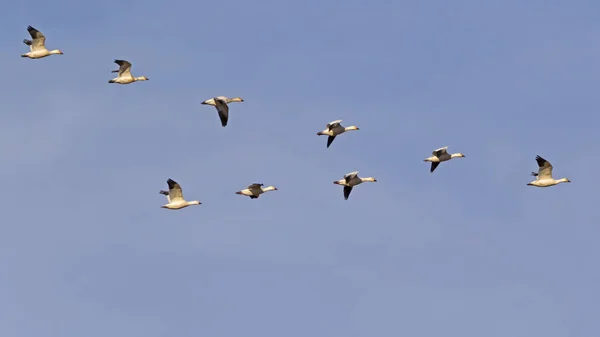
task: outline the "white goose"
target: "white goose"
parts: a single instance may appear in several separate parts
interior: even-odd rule
[[[264,187],[264,184],[260,183],[254,183],[250,185],[249,185],[247,189],[239,190],[241,191],[236,192],[236,194],[247,196],[248,196],[252,199],[257,199],[262,194],[269,191],[279,190],[274,186],[270,186]]]
[[[560,183],[567,182],[572,182],[566,178],[562,178],[557,180],[553,179],[552,174],[553,167],[548,161],[537,155],[536,159],[538,166],[538,172],[531,172],[531,175],[536,177],[536,180],[531,182],[527,184],[528,186],[543,187],[547,187],[556,185]]]
[[[244,100],[240,97],[229,98],[225,96],[218,96],[213,98],[205,100],[200,104],[207,105],[211,105],[216,107],[222,126],[223,127],[227,126],[229,111],[228,103],[237,102],[244,102]]]
[[[61,55],[64,53],[59,50],[47,50],[45,46],[45,42],[46,38],[43,34],[32,26],[28,26],[27,29],[29,33],[33,40],[24,39],[23,42],[30,47],[30,52],[21,55],[21,57],[27,57],[31,59],[36,59],[43,58],[50,55],[57,54]]]
[[[114,64],[115,63],[119,65],[119,69],[111,71],[113,73],[118,73],[116,78],[109,80],[108,83],[129,84],[138,81],[145,81],[149,80],[146,76],[137,77],[133,77],[131,73],[131,63],[127,61],[123,60],[114,60]]]
[[[444,162],[454,158],[461,158],[466,156],[461,153],[456,153],[450,154],[447,152],[448,146],[434,150],[432,153],[432,156],[425,159],[423,160],[426,162],[431,162],[431,165],[430,172],[433,172],[441,162]]]
[[[344,186],[343,192],[345,201],[347,200],[354,186],[358,185],[364,182],[377,182],[376,178],[371,177],[363,178],[358,177],[359,171],[355,171],[345,175],[344,178],[333,182],[335,184]]]
[[[335,137],[347,131],[359,130],[360,129],[356,126],[343,127],[341,124],[342,120],[336,120],[331,122],[326,125],[326,129],[317,133],[318,136],[325,135],[329,136],[327,142],[327,149],[335,139]]]
[[[181,209],[191,205],[199,205],[202,203],[196,200],[194,201],[185,201],[183,196],[181,187],[178,183],[173,180],[169,178],[167,182],[169,188],[169,192],[162,190],[158,193],[162,194],[166,196],[168,203],[160,207],[165,208],[173,210]]]

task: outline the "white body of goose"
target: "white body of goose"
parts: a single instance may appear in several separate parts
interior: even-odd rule
[[[50,55],[57,54],[61,55],[64,53],[59,50],[47,50],[45,46],[45,42],[46,38],[43,34],[32,26],[28,26],[27,29],[32,39],[33,40],[24,39],[23,42],[30,47],[30,52],[21,55],[21,57],[27,57],[31,59],[36,59],[43,58]]]
[[[562,178],[557,180],[552,178],[552,173],[553,167],[548,161],[537,155],[536,159],[538,166],[538,172],[531,172],[531,175],[536,177],[536,180],[531,182],[527,184],[528,186],[543,187],[547,187],[556,185],[560,183],[567,182],[572,182],[566,178]]]
[[[252,199],[256,199],[262,194],[269,191],[279,190],[274,186],[270,186],[264,187],[264,184],[260,183],[254,183],[250,185],[249,184],[248,188],[236,192],[236,194],[247,196],[248,196]]]
[[[433,172],[441,162],[444,162],[454,158],[461,158],[466,156],[461,153],[456,153],[450,154],[447,152],[448,146],[434,150],[432,153],[432,156],[425,159],[423,160],[426,162],[431,162],[431,165],[430,172]]]
[[[227,125],[229,113],[229,109],[228,104],[234,102],[244,102],[244,100],[240,97],[229,98],[225,96],[218,96],[213,98],[205,100],[200,104],[207,105],[211,105],[216,107],[222,126],[223,128]]]
[[[343,192],[345,201],[347,200],[354,186],[356,186],[364,182],[377,182],[376,178],[371,177],[363,178],[358,177],[359,171],[355,171],[344,175],[344,178],[333,182],[335,184],[344,186]]]
[[[119,65],[119,69],[110,72],[117,73],[117,77],[108,81],[108,83],[129,84],[138,81],[145,81],[149,80],[146,76],[137,77],[133,77],[131,73],[131,63],[127,61],[123,60],[114,60],[115,64]]]
[[[316,134],[319,136],[324,135],[328,135],[327,145],[327,149],[337,136],[348,131],[360,130],[357,126],[351,126],[345,127],[340,124],[343,120],[337,120],[331,122],[327,124],[325,130],[321,131]]]
[[[168,209],[175,210],[184,208],[191,205],[199,205],[202,203],[196,200],[194,201],[186,201],[183,196],[181,187],[178,183],[173,180],[169,178],[167,182],[169,188],[169,192],[162,190],[158,193],[165,195],[167,199],[168,203],[160,207]]]

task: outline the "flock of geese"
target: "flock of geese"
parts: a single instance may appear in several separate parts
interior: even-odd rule
[[[40,59],[52,55],[60,55],[64,53],[58,49],[48,50],[45,45],[46,37],[39,31],[31,26],[26,27],[32,39],[24,39],[23,42],[31,48],[29,52],[20,56],[32,59]],[[526,185],[538,187],[548,187],[571,181],[566,178],[554,179],[552,175],[553,166],[546,160],[538,155],[535,159],[538,165],[538,171],[530,174],[537,178]],[[201,205],[199,200],[189,201],[184,200],[181,186],[175,181],[169,178],[167,182],[169,191],[162,190],[158,193],[165,195],[168,203],[160,207],[167,209],[178,210],[193,205]],[[204,101],[200,104],[215,106],[223,128],[226,126],[229,118],[229,103],[245,101],[240,97],[229,98],[225,96],[218,96]],[[148,80],[146,76],[134,77],[131,73],[131,63],[125,60],[113,60],[120,68],[110,72],[117,73],[117,77],[108,81],[109,83],[126,84]],[[348,199],[353,188],[364,182],[378,182],[374,177],[360,178],[357,170],[346,174],[342,179],[332,182],[343,187],[344,200]],[[348,131],[356,131],[360,129],[356,126],[345,127],[341,125],[342,120],[336,120],[327,124],[324,130],[317,133],[318,137],[324,135],[328,136],[326,145],[328,149],[336,137]],[[447,146],[433,151],[431,156],[423,160],[431,163],[430,172],[433,173],[440,163],[456,158],[465,158],[463,153],[447,153]],[[256,199],[263,193],[278,190],[275,186],[265,186],[261,183],[253,183],[246,188],[234,193]]]

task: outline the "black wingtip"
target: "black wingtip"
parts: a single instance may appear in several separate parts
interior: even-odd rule
[[[27,39],[24,39],[23,42],[24,43],[29,46],[32,44],[32,41]]]
[[[537,155],[536,157],[536,161],[539,167],[543,167],[547,161],[543,158],[541,156]]]
[[[432,162],[431,164],[430,173],[433,173],[436,169],[439,166],[440,162]]]
[[[334,136],[329,136],[327,140],[327,147],[328,149],[331,144],[332,144],[336,137]]]

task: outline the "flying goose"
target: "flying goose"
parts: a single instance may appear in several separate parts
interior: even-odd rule
[[[572,182],[568,179],[564,178],[556,180],[552,178],[552,174],[553,166],[548,161],[537,155],[536,160],[539,168],[537,173],[535,172],[531,172],[531,175],[536,177],[537,179],[527,184],[528,186],[543,187],[547,187],[556,185],[560,183],[567,182]]]
[[[169,178],[167,182],[169,188],[169,192],[162,190],[158,193],[165,195],[167,199],[168,203],[160,207],[165,208],[173,210],[181,209],[191,205],[199,205],[202,203],[196,200],[194,201],[185,201],[182,192],[182,188],[178,183],[173,180]]]
[[[21,55],[21,57],[27,57],[31,59],[36,59],[43,58],[50,55],[57,54],[63,55],[63,52],[59,50],[52,50],[50,51],[46,49],[45,44],[46,37],[39,31],[32,26],[28,26],[27,29],[32,39],[33,40],[24,39],[23,42],[30,47],[30,52]]]
[[[343,127],[341,124],[342,120],[336,120],[331,122],[326,125],[326,129],[317,133],[318,136],[325,135],[329,136],[327,142],[327,149],[335,139],[335,137],[347,131],[358,130],[360,129],[356,126]]]
[[[257,199],[262,194],[269,191],[279,190],[274,186],[270,186],[264,187],[264,184],[260,183],[254,183],[250,185],[249,185],[247,189],[244,189],[240,191],[236,192],[236,194],[248,196],[252,199]]]
[[[466,156],[461,153],[455,153],[451,154],[447,153],[448,146],[434,150],[432,153],[432,156],[425,159],[424,158],[424,162],[431,162],[431,167],[430,171],[432,174],[437,167],[441,162],[444,162],[454,158],[459,158],[464,157]]]
[[[108,83],[129,84],[138,81],[145,81],[149,80],[146,76],[137,77],[133,77],[131,73],[131,63],[127,61],[123,60],[114,60],[114,63],[118,64],[120,69],[111,71],[113,73],[118,73],[116,78],[109,80]]]
[[[244,100],[240,97],[229,98],[225,96],[218,96],[213,98],[205,100],[200,104],[207,105],[211,105],[216,107],[223,128],[227,125],[228,120],[229,110],[228,103],[237,102],[244,102]]]
[[[354,186],[358,185],[364,182],[377,182],[376,178],[371,177],[363,178],[358,177],[359,171],[355,171],[344,175],[344,179],[342,179],[332,182],[335,184],[344,186],[343,192],[345,201],[347,200]]]

